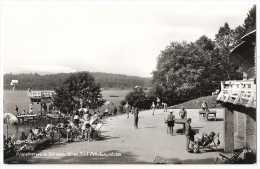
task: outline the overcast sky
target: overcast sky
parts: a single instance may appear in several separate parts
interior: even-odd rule
[[[13,3],[2,2],[1,7],[1,53],[3,64],[3,74],[12,72],[15,73],[30,72],[51,73],[70,72],[79,71],[102,72],[122,74],[146,77],[151,77],[151,73],[156,67],[157,57],[163,49],[173,41],[182,41],[184,40],[189,42],[197,40],[200,36],[205,35],[213,39],[219,28],[227,22],[232,29],[243,24],[248,12],[256,1],[232,1],[228,3],[218,2],[211,2],[207,3],[199,1],[191,2],[171,2],[167,1],[161,2],[138,2],[134,1],[116,2],[95,2],[91,1],[83,2],[74,2],[49,2],[39,3],[33,2],[23,3],[11,2]]]

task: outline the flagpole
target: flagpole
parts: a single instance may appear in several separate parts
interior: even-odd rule
[[[8,137],[8,124],[10,120],[9,119],[10,117],[8,115],[7,120],[7,139]]]
[[[8,123],[7,125],[7,139],[8,137]]]

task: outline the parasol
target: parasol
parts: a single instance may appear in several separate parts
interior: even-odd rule
[[[4,113],[3,116],[4,123],[7,124],[7,139],[8,137],[8,125],[18,123],[18,120],[16,116],[15,116],[11,113]]]
[[[5,124],[11,124],[18,123],[18,120],[16,116],[11,113],[4,113],[3,115],[3,119]]]

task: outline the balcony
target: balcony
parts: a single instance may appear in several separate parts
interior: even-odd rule
[[[218,96],[216,101],[220,101],[226,103],[228,102],[233,104],[236,105],[242,105],[246,107],[249,107],[256,108],[256,84],[254,84],[254,80],[236,80],[232,81],[229,81],[221,82],[221,91]]]
[[[29,98],[36,99],[51,98],[53,96],[55,92],[53,91],[28,91],[27,96]]]

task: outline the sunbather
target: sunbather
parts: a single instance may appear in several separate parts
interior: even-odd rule
[[[194,152],[194,145],[196,145],[195,153],[199,153],[200,152],[199,149],[200,146],[204,146],[204,147],[211,143],[213,140],[215,135],[216,134],[212,131],[208,136],[207,133],[203,132],[200,140],[198,137],[198,140],[191,143],[192,147],[191,151],[189,152]]]
[[[21,135],[20,140],[26,140],[27,138],[24,131],[23,133],[22,131]]]
[[[28,138],[26,139],[31,140],[32,140],[32,141],[36,139],[36,138],[32,130],[29,130]]]

